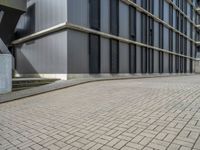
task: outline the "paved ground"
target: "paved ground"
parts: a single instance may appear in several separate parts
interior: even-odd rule
[[[98,149],[107,150],[118,149],[127,150],[142,149],[146,150],[155,149],[169,149],[174,150],[178,149],[182,150],[193,149],[200,150],[200,76],[189,76],[187,77],[179,77],[129,80],[99,82],[86,84],[50,93],[28,98],[18,101],[2,104],[0,106],[0,150],[9,149],[9,150],[22,149],[26,150],[33,149],[48,149],[55,150],[60,149],[65,150],[69,149],[74,150],[78,149],[83,150],[93,150]]]

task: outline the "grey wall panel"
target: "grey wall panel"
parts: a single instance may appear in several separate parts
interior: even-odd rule
[[[173,73],[177,72],[176,71],[175,69],[176,67],[175,60],[175,56],[173,56]]]
[[[190,61],[191,60],[187,59],[187,72],[190,72]]]
[[[68,0],[68,20],[71,24],[72,23],[83,26],[88,27],[89,27],[89,0]]]
[[[28,29],[30,28],[36,32],[42,30],[56,25],[67,21],[67,0],[31,0],[28,4],[28,6],[27,13],[22,16],[18,24],[17,29],[20,32],[26,32],[22,34],[25,35],[30,34],[30,32]],[[28,13],[31,8],[35,10],[30,10],[34,12],[32,13]],[[28,22],[32,21],[31,23]],[[33,6],[34,4],[34,8]]]
[[[176,28],[176,11],[177,10],[173,9],[173,27]]]
[[[129,45],[124,43],[120,43],[119,46],[119,72],[122,73],[129,73]]]
[[[165,53],[164,54],[164,73],[169,73],[169,55]]]
[[[176,34],[177,33],[173,32],[173,51],[176,52]]]
[[[191,41],[187,40],[187,55],[190,56],[190,42]]]
[[[195,34],[196,36],[195,32],[195,28],[193,26],[193,38],[191,39],[196,39]]]
[[[156,21],[154,24],[154,45],[155,47],[159,47],[159,25]]]
[[[158,51],[154,51],[154,73],[158,73],[159,71],[159,64],[158,57],[159,59]]]
[[[137,52],[136,51],[137,55],[136,53],[137,57],[136,56],[137,59],[137,63],[136,61],[137,65],[137,73],[141,73],[141,47],[137,46],[136,48]]]
[[[101,73],[109,73],[110,71],[110,41],[108,39],[102,38],[101,39]]]
[[[159,15],[159,9],[156,8],[159,8],[159,1],[161,0],[154,0],[154,9],[155,7],[154,11],[154,15],[158,17]]]
[[[48,73],[55,74],[66,74],[67,72],[67,31],[57,33],[37,40],[35,41],[24,44],[19,47],[16,48],[16,61],[17,59],[16,70],[21,74],[33,74],[37,73],[44,74],[50,74]]]
[[[101,0],[101,31],[103,32],[110,33],[110,1],[108,0]]]
[[[164,41],[164,49],[169,50],[169,29],[165,27],[164,28],[164,35],[163,33],[164,39],[163,37]]]
[[[187,21],[187,36],[191,37],[190,36],[190,22]]]
[[[62,32],[45,37],[36,41],[34,41],[18,47],[17,58],[17,67],[19,71],[27,73],[34,72],[47,73],[58,72],[62,71],[67,72],[67,62],[68,64],[68,69],[69,73],[89,73],[89,47],[88,34],[69,30],[68,33]],[[18,31],[24,30],[25,32],[30,33],[30,31],[38,31],[68,21],[68,22],[86,27],[89,27],[89,0],[30,0],[28,3],[29,8],[34,5],[35,5],[33,10],[22,17],[18,25]],[[129,6],[126,4],[120,1],[119,6],[119,35],[122,37],[129,38]],[[110,46],[109,39],[101,38],[101,73],[110,73],[110,62],[109,58],[110,52]],[[103,32],[110,33],[110,0],[100,0],[101,4],[101,31]],[[128,44],[120,43],[119,47],[120,53],[120,63],[119,61],[120,69],[120,73],[127,73],[129,69],[129,48]],[[136,40],[141,42],[141,12],[137,11],[136,14],[137,19]],[[154,23],[154,46],[159,48],[159,25],[156,20]],[[137,46],[137,73],[141,73],[141,47]],[[169,32],[168,28],[164,27],[164,49],[169,49]],[[169,4],[164,0],[164,21],[169,22]],[[154,51],[154,69],[157,74],[159,67],[158,56],[158,52]],[[164,54],[164,71],[166,74],[169,70],[169,62],[168,54]],[[159,0],[154,0],[154,15],[159,16]],[[176,51],[175,39],[175,33],[173,33],[173,51]],[[173,25],[175,28],[176,18],[175,9],[173,12]],[[187,27],[189,36],[190,26],[188,22]],[[188,40],[188,54],[190,51],[190,44]],[[137,4],[141,5],[141,0],[137,0]],[[30,15],[33,18],[30,23]],[[55,49],[58,49],[58,53],[55,53]],[[54,62],[50,65],[47,65],[51,63],[50,59]],[[62,58],[64,60],[59,60],[58,58]],[[68,59],[64,57],[68,55]],[[69,32],[68,38],[67,40],[67,35]],[[60,67],[57,66],[59,63]],[[66,51],[68,48],[68,53]]]
[[[136,14],[136,20],[137,18],[136,27],[136,41],[142,42],[141,41],[141,13],[137,11]]]
[[[187,3],[187,14],[190,18],[191,12],[191,8],[189,3]]]
[[[169,3],[164,0],[164,21],[168,23],[169,23]]]
[[[140,6],[141,6],[141,2],[143,1],[140,0],[136,0],[136,3]]]
[[[129,38],[129,9],[128,5],[127,5],[124,3],[120,2],[119,7],[119,35],[122,37]]]
[[[196,57],[196,46],[197,45],[193,44],[193,57]]]
[[[88,34],[78,32],[74,31],[69,31],[68,34],[68,73],[72,74],[76,74],[89,73],[89,50]]]

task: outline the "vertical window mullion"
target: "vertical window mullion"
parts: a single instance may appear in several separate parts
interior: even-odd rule
[[[119,35],[119,0],[110,0],[110,33],[117,36]],[[116,74],[119,73],[119,42],[118,40],[110,39],[110,71],[112,74]]]
[[[130,30],[129,34],[130,34],[129,38],[130,40],[134,40],[135,42],[136,38],[136,8],[135,8],[131,6],[129,6],[129,32]],[[136,55],[136,45],[133,44],[129,44],[129,72],[132,73],[136,73],[136,66],[137,68],[136,61],[137,63],[136,58],[137,58]]]
[[[100,69],[100,36],[98,35],[93,34],[89,34],[89,72],[92,74],[97,74],[101,72]],[[91,0],[89,1],[89,5],[90,21],[89,19],[90,24],[90,28],[94,29],[95,30],[100,30],[100,0]]]

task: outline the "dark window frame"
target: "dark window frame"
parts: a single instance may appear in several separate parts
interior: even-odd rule
[[[89,8],[90,6],[89,12],[89,16],[90,28],[94,29],[99,31],[100,29],[101,23],[100,25],[101,19],[101,8],[100,1],[102,0],[89,0]]]
[[[89,34],[89,73],[92,74],[99,74],[101,71],[101,52],[100,54],[101,49],[101,45],[100,36],[98,35],[93,34]]]

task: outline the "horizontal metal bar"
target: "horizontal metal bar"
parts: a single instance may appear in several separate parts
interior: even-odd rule
[[[154,20],[160,23],[161,23],[168,28],[173,30],[174,32],[178,33],[186,38],[196,44],[196,41],[192,39],[188,36],[182,33],[172,26],[167,23],[156,16],[152,14],[137,4],[133,2],[130,0],[120,0],[123,2],[127,4],[128,5],[130,5],[134,7],[139,11],[144,13],[153,18],[154,18]],[[181,11],[180,8],[179,11]],[[195,25],[194,25],[195,27],[197,26]],[[171,3],[173,4],[172,1]]]
[[[133,41],[126,38],[113,35],[104,32],[98,31],[92,29],[77,25],[66,22],[67,23],[62,23],[53,27],[46,29],[36,33],[30,35],[20,39],[16,40],[12,42],[12,45],[17,45],[25,43],[31,41],[35,40],[53,33],[58,32],[62,30],[67,29],[73,30],[86,33],[91,33],[99,35],[102,37],[110,39],[115,39],[121,42],[130,44],[134,44],[139,46],[144,47],[151,49],[152,49],[166,53],[171,54],[178,56],[179,56],[190,59],[195,60],[195,58],[191,57],[176,53],[177,52],[168,51],[170,50],[163,49],[156,47],[141,43],[142,42]]]
[[[198,7],[197,6],[196,11],[200,11],[200,7]]]

